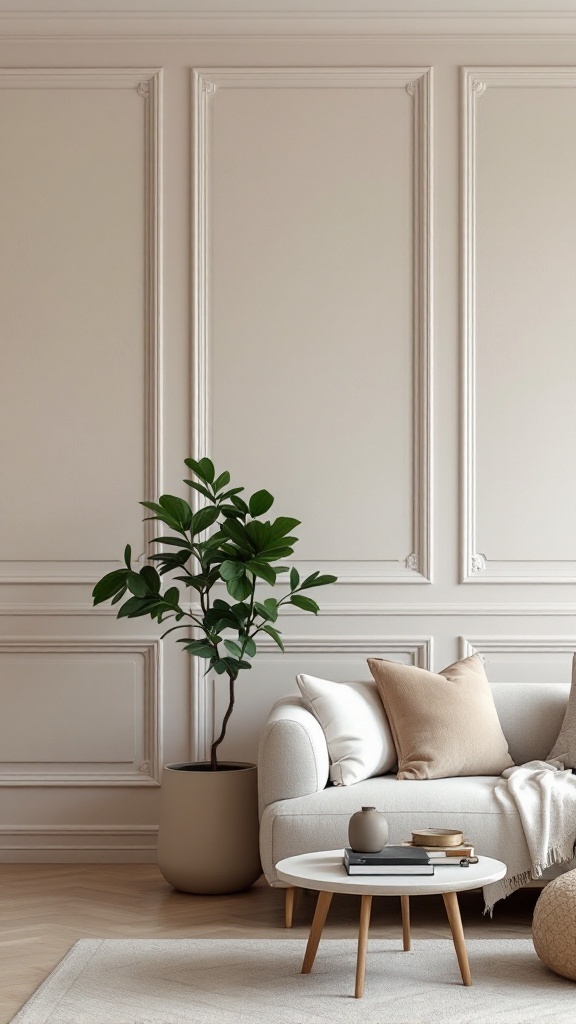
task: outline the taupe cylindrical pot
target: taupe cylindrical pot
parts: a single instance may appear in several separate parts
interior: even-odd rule
[[[262,872],[260,860],[257,785],[257,769],[255,765],[241,762],[221,762],[217,772],[210,771],[210,763],[166,765],[163,771],[160,820],[157,856],[159,868],[166,880],[178,890],[199,894],[224,894],[245,890],[255,882]]]

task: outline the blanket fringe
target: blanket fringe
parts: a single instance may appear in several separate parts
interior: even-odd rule
[[[546,856],[543,860],[534,863],[531,868],[511,876],[507,876],[500,881],[484,888],[485,900],[484,915],[488,914],[492,917],[496,902],[509,896],[520,888],[528,885],[530,881],[539,879],[548,868],[569,863],[574,859],[575,847],[573,835],[568,837],[559,845],[548,850]],[[490,899],[486,895],[486,891],[490,889]]]

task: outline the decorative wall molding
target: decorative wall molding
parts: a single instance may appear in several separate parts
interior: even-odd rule
[[[373,602],[335,602],[322,606],[317,618],[332,617],[362,617],[366,616],[397,617],[451,616],[456,617],[478,616],[557,617],[567,616],[576,619],[576,604],[544,602],[540,603],[484,603],[468,604],[461,602],[429,604],[423,603]],[[46,617],[105,616],[116,616],[117,608],[102,605],[95,608],[89,604],[11,604],[0,604],[0,617],[27,617],[42,618]],[[308,613],[291,605],[283,609],[283,617],[310,617]],[[185,610],[193,610],[194,606],[183,602]]]
[[[414,292],[413,297],[413,425],[414,437],[412,473],[413,485],[413,550],[394,560],[355,561],[346,560],[315,562],[315,567],[338,576],[338,584],[431,583],[432,551],[432,380],[431,357],[432,316],[432,68],[283,68],[272,68],[198,68],[193,71],[194,187],[193,191],[194,255],[193,377],[192,450],[196,459],[210,450],[210,218],[210,110],[219,89],[298,88],[400,88],[406,90],[413,104],[413,200],[414,220],[413,253]],[[307,572],[306,560],[294,563]]]
[[[162,242],[162,183],[161,179],[162,137],[162,70],[158,68],[7,68],[0,70],[0,89],[134,89],[141,96],[145,106],[145,125],[144,176],[145,186],[144,231],[145,264],[144,269],[144,366],[144,487],[148,500],[156,500],[162,488],[162,467],[161,349],[162,339]],[[2,560],[0,564],[0,583],[94,583],[105,573],[117,567],[117,563],[98,560],[75,561],[33,560]],[[153,524],[147,521],[143,525],[143,551],[148,551],[148,544],[153,535]]]
[[[477,107],[482,104],[485,91],[497,88],[574,88],[576,84],[576,67],[484,67],[462,68],[462,181],[461,185],[462,207],[461,217],[462,231],[462,307],[461,449],[460,517],[461,527],[461,583],[518,583],[523,584],[576,583],[576,560],[496,560],[490,558],[490,553],[479,553],[477,540],[476,419],[476,153]]]
[[[311,637],[282,634],[286,654],[323,654],[331,657],[340,654],[359,654],[365,657],[374,656],[375,650],[379,654],[409,653],[413,665],[429,669],[432,663],[433,641],[432,636],[398,636],[382,635],[346,636],[342,635]],[[214,730],[214,676],[202,674],[204,662],[200,659],[193,658],[192,713],[196,726],[192,739],[191,760],[204,760],[208,758]],[[258,649],[261,654],[281,654],[275,642],[269,637],[258,640]]]
[[[572,654],[576,648],[576,631],[574,636],[519,636],[505,637],[492,635],[474,638],[459,636],[459,657],[464,658],[477,653],[481,654],[496,653],[568,653]]]
[[[0,638],[0,654],[73,654],[90,655],[138,653],[144,656],[143,747],[137,754],[134,764],[126,770],[99,765],[94,771],[82,770],[66,771],[61,768],[52,769],[45,762],[28,772],[5,763],[5,770],[0,770],[0,787],[29,786],[37,787],[44,786],[104,787],[117,786],[142,787],[159,786],[162,763],[162,679],[161,668],[162,648],[159,640],[133,637],[108,638],[94,637],[4,637]]]
[[[341,11],[254,12],[172,12],[154,13],[148,10],[129,12],[92,12],[46,11],[41,14],[29,12],[0,12],[0,36],[9,39],[101,39],[120,38],[124,41],[157,40],[179,42],[197,38],[207,42],[239,37],[246,40],[300,39],[309,36],[318,41],[342,40],[369,41],[375,38],[425,41],[431,38],[438,42],[460,40],[469,42],[471,37],[480,41],[493,41],[495,36],[508,42],[543,41],[563,42],[576,36],[576,15],[568,11],[532,12],[418,10],[397,12],[356,11],[352,14]]]

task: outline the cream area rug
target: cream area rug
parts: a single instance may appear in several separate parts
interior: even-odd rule
[[[78,942],[17,1015],[11,1024],[340,1024],[430,1024],[431,1020],[449,1024],[573,1024],[576,1019],[576,984],[549,972],[536,957],[531,940],[470,940],[467,944],[474,986],[466,988],[461,984],[454,948],[450,940],[414,940],[411,952],[403,952],[399,941],[374,939],[369,942],[364,997],[354,999],[356,944],[353,940],[322,940],[311,975],[300,975],[305,945],[304,940],[126,940],[83,940]]]

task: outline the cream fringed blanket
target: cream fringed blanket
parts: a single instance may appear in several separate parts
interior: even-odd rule
[[[530,761],[523,765],[506,769],[495,789],[495,797],[504,813],[510,815],[519,814],[526,841],[510,848],[506,861],[508,870],[504,880],[483,887],[486,909],[491,915],[495,903],[534,879],[539,879],[545,870],[554,865],[567,863],[573,860],[576,840],[576,776],[569,770],[560,770],[557,762]]]

